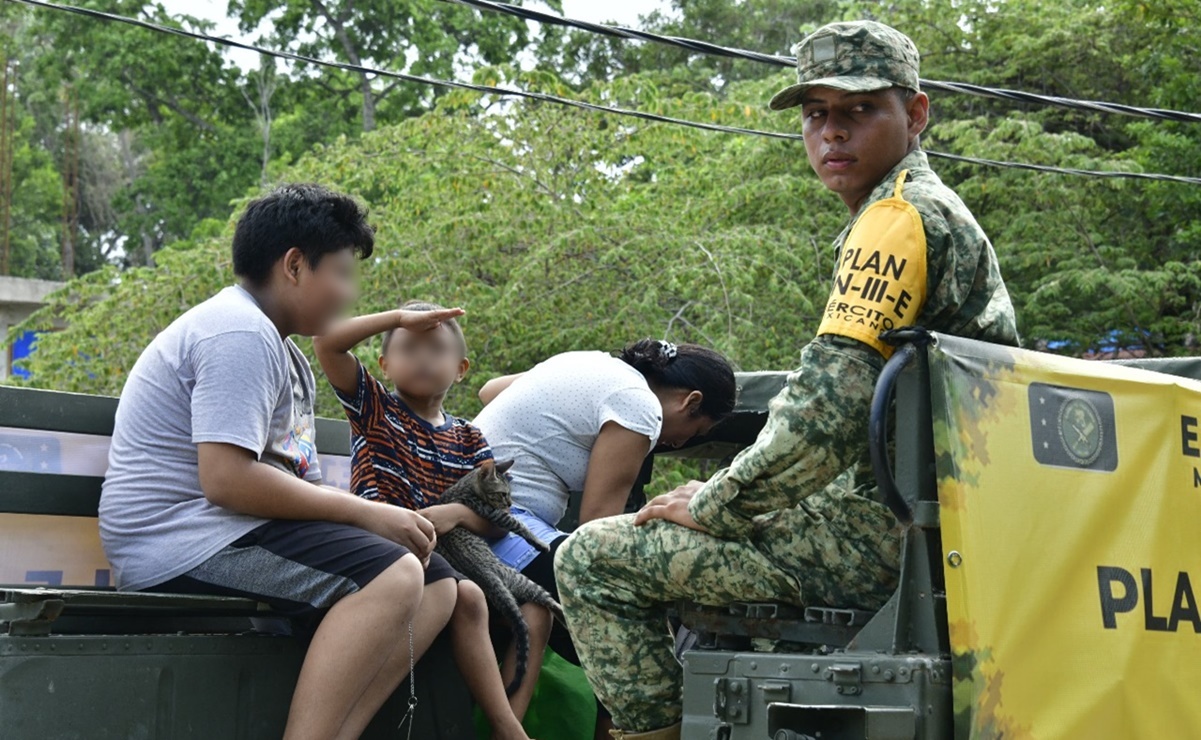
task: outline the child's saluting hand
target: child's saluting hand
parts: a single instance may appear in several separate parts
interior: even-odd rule
[[[441,326],[442,322],[465,315],[465,311],[460,307],[435,310],[414,310],[398,309],[394,312],[395,316],[395,323],[394,328],[401,328],[414,332],[423,332],[432,330]]]
[[[324,336],[314,338],[315,352],[347,415],[352,433],[352,490],[359,496],[376,500],[396,514],[397,538],[425,536],[423,554],[436,545],[438,538],[461,526],[481,536],[496,537],[501,530],[460,502],[439,503],[440,495],[463,476],[463,472],[488,463],[493,456],[481,432],[467,421],[444,413],[443,403],[450,389],[464,378],[470,366],[466,341],[457,320],[464,310],[410,300],[393,310],[350,319],[331,327]],[[487,601],[481,588],[467,580],[460,580],[450,626],[455,658],[471,692],[492,726],[494,740],[529,740],[519,721],[529,703],[539,671],[525,671],[525,680],[510,698],[505,685],[516,675],[517,657],[504,660],[508,679],[503,678],[490,644]],[[355,346],[378,334],[380,341],[379,368],[395,390],[373,377],[353,352]],[[527,662],[539,667],[551,619],[547,610],[538,607],[545,619],[537,635],[538,651],[532,636]],[[427,583],[456,575],[453,568],[434,551],[427,567]],[[406,531],[415,521],[420,532]]]
[[[402,308],[349,319],[331,326],[325,334],[313,338],[317,356],[329,382],[340,392],[354,395],[358,386],[360,364],[351,351],[357,344],[372,336],[382,335],[381,368],[392,334],[407,332],[420,337],[419,342],[427,344],[431,337],[429,333],[444,326],[451,327],[455,319],[466,314],[462,308],[439,308],[430,310]],[[455,344],[461,343],[461,333],[455,324]],[[454,381],[454,377],[446,383],[447,389]],[[466,365],[457,374],[466,373]]]

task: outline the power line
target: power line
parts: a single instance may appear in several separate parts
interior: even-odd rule
[[[72,13],[135,26],[154,31],[218,44],[291,61],[434,86],[465,90],[507,97],[517,97],[569,106],[589,111],[627,116],[645,120],[685,126],[716,132],[756,135],[774,138],[802,140],[801,135],[726,126],[681,119],[653,113],[602,105],[519,89],[441,79],[335,61],[323,60],[287,51],[273,50],[226,38],[87,8],[59,4],[42,0],[10,0],[28,5]]]
[[[681,37],[664,35],[627,27],[593,23],[491,0],[442,0],[446,2],[484,9],[542,23],[574,28],[609,37],[658,43],[706,55],[748,60],[783,67],[797,67],[796,57],[769,54],[719,45],[703,41]],[[985,97],[1013,102],[1188,123],[1201,123],[1201,114],[1181,111],[1133,106],[1105,101],[1081,100],[965,83],[922,79],[919,84],[926,89]]]
[[[1007,168],[1054,174],[1061,174],[1114,179],[1138,179],[1157,180],[1195,184],[1201,184],[1201,178],[1165,175],[1154,173],[1144,173],[1120,171],[1104,171],[1057,167],[1030,163],[995,160],[944,153],[934,153],[927,151],[927,155],[950,161],[954,161],[977,165]]]
[[[134,26],[153,31],[245,50],[281,59],[433,86],[472,91],[505,97],[516,97],[568,106],[593,112],[604,113],[722,133],[750,135],[787,140],[803,141],[803,136],[798,134],[719,125],[612,106],[605,106],[526,90],[441,79],[310,57],[287,51],[273,50],[226,38],[87,8],[59,4],[42,0],[9,0],[32,6],[71,13]],[[1201,185],[1201,178],[1152,173],[1085,170],[984,159],[926,150],[928,156],[984,166],[1037,171],[1047,173],[1105,178],[1148,180]]]

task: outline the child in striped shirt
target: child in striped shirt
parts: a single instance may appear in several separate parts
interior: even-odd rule
[[[349,419],[352,435],[352,491],[359,496],[418,510],[432,522],[439,536],[461,525],[483,537],[498,536],[492,524],[460,504],[438,504],[442,492],[476,466],[494,463],[491,451],[480,430],[467,421],[445,413],[441,405],[453,384],[461,381],[469,367],[465,337],[455,317],[464,312],[426,303],[408,302],[398,310],[354,318],[340,324],[314,342],[317,356]],[[551,625],[551,616],[545,608],[531,604],[521,606],[531,634],[530,670],[513,697],[506,697],[505,686],[513,680],[516,661],[512,644],[500,669],[490,648],[487,605],[481,588],[458,576],[458,599],[450,623],[454,657],[471,692],[492,725],[495,738],[527,739],[519,721],[529,706]],[[378,334],[384,335],[378,367],[395,387],[395,393],[371,375],[351,351],[358,343]],[[435,552],[428,568],[450,568]]]

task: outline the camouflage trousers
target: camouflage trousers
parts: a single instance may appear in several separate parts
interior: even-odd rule
[[[595,521],[580,528],[559,548],[556,559],[556,578],[567,619],[582,665],[597,696],[610,711],[618,728],[638,733],[676,724],[682,716],[682,669],[674,655],[674,645],[666,625],[666,607],[682,598],[709,605],[723,605],[737,601],[802,603],[802,593],[828,590],[807,588],[795,570],[780,567],[751,542],[725,540],[662,521],[635,528],[632,514]],[[835,551],[846,547],[845,531],[829,520],[812,520],[804,535],[813,546],[828,538]],[[831,580],[831,573],[823,570],[811,572],[813,582]]]
[[[798,590],[795,580],[747,543],[724,540],[669,523],[657,522],[634,528],[632,515],[594,521],[582,527],[560,546],[556,559],[556,581],[581,663],[598,698],[610,711],[617,727],[630,731],[650,731],[680,721],[682,673],[674,654],[672,638],[667,630],[665,604],[686,598],[710,604],[744,601],[794,600]]]

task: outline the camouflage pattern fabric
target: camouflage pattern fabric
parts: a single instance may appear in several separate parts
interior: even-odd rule
[[[799,367],[770,404],[767,423],[757,439],[697,492],[688,510],[711,536],[662,522],[635,529],[629,516],[599,521],[580,528],[558,551],[556,569],[561,598],[583,665],[596,692],[622,729],[647,732],[680,720],[680,672],[663,626],[665,604],[681,598],[717,605],[734,601],[782,601],[800,605],[879,608],[896,587],[900,536],[895,520],[875,494],[867,463],[867,425],[871,396],[884,360],[879,352],[858,341],[825,334],[802,349]],[[860,215],[874,202],[894,195],[894,182],[908,169],[903,195],[921,214],[927,247],[927,301],[912,322],[932,330],[1013,346],[1018,343],[1014,314],[992,247],[965,205],[934,174],[921,150],[905,157],[860,207]],[[834,243],[840,249],[854,223]]]
[[[631,515],[590,522],[560,548],[555,572],[569,623],[583,666],[598,698],[610,710],[618,727],[641,732],[668,726],[680,720],[682,674],[665,621],[664,604],[683,599],[716,606],[736,601],[849,604],[838,598],[846,581],[865,576],[873,592],[856,603],[877,608],[895,588],[899,539],[891,513],[882,505],[853,494],[849,475],[832,484],[816,506],[803,502],[804,517],[790,525],[804,527],[795,533],[792,567],[782,568],[757,542],[722,539],[662,521],[634,528]]]
[[[770,403],[768,422],[754,444],[737,455],[730,466],[709,480],[692,501],[689,509],[695,520],[717,536],[729,538],[755,537],[766,549],[787,564],[792,545],[788,530],[804,510],[794,508],[804,499],[823,490],[830,481],[866,456],[868,409],[882,361],[881,354],[859,342],[830,335],[819,337],[803,349],[800,367],[789,378],[785,389]],[[965,205],[929,168],[925,154],[919,150],[908,154],[882,181],[860,208],[861,215],[873,203],[890,196],[901,171],[910,172],[902,194],[921,214],[927,245],[927,299],[912,323],[936,331],[1016,347],[1018,340],[1012,303],[1000,275],[994,250]],[[834,243],[839,249],[852,228],[853,222]]]
[[[797,593],[796,579],[766,558],[750,543],[725,540],[661,521],[634,528],[632,514],[590,522],[560,548],[556,561],[556,578],[562,594],[572,593],[568,622],[587,676],[602,704],[611,709],[616,726],[631,731],[651,731],[680,721],[682,671],[674,656],[672,639],[666,624],[663,603],[685,598],[716,605],[738,600],[769,601]]]
[[[919,54],[913,42],[904,34],[886,25],[871,20],[827,24],[794,46],[792,50],[797,59],[797,83],[777,93],[768,104],[774,110],[783,110],[800,104],[803,93],[812,87],[823,86],[853,92],[868,92],[896,86],[919,91]]]

